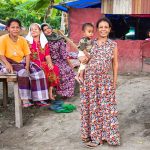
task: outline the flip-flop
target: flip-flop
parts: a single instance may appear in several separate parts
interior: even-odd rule
[[[32,106],[33,106],[33,104],[29,102],[25,102],[27,103],[23,103],[22,106],[25,108]]]
[[[90,137],[86,138],[82,138],[82,143],[87,143],[91,141]]]
[[[55,110],[55,112],[60,113],[69,113],[73,112],[73,110],[69,110],[62,108],[63,109]]]
[[[94,142],[96,141],[91,141],[87,143],[86,142],[85,146],[91,149],[95,148],[101,144],[99,143]]]
[[[51,104],[56,105],[61,105],[65,102],[61,100],[54,100],[56,101],[51,101]]]
[[[42,101],[36,101],[36,103],[35,101],[36,105],[42,107],[49,106],[51,104],[46,103],[48,102]]]
[[[61,106],[56,105],[52,105],[48,108],[51,110],[55,111],[57,113],[69,113],[73,111],[73,110],[66,109]]]
[[[64,104],[61,106],[65,109],[72,110],[76,110],[76,106],[72,104]]]

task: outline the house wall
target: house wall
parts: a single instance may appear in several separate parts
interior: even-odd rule
[[[135,73],[137,74],[141,72],[142,71],[146,72],[150,72],[150,64],[146,64],[143,59],[146,57],[146,59],[150,58],[150,41],[148,46],[147,44],[146,48],[145,48],[141,45],[146,42],[145,41],[139,40],[116,40],[117,44],[118,44],[119,58],[119,73]],[[96,9],[88,8],[86,9],[71,9],[69,15],[69,21],[70,37],[73,41],[73,42],[77,44],[82,36],[82,33],[81,28],[83,23],[87,22],[91,22],[95,25],[97,20],[104,15],[100,14],[100,9]],[[77,51],[71,47],[68,44],[67,46],[67,50],[70,51]],[[144,70],[143,68],[144,66]]]
[[[102,0],[101,5],[101,13],[108,14],[150,14],[150,0]]]
[[[119,73],[133,73],[137,74],[141,72],[142,70],[142,56],[141,45],[143,41],[139,40],[133,41],[135,40],[116,40],[118,47],[118,51],[119,67]]]

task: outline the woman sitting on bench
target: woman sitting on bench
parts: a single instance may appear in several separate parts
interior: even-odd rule
[[[44,101],[48,99],[49,99],[48,94],[48,90],[45,75],[42,69],[32,62],[30,62],[30,50],[26,41],[24,37],[19,36],[19,35],[21,28],[21,22],[17,19],[12,19],[14,18],[10,19],[9,18],[7,25],[7,29],[9,33],[0,37],[0,59],[4,64],[4,66],[0,65],[0,69],[2,72],[9,73],[16,73],[18,78],[19,93],[23,104],[23,107],[28,107],[34,105],[29,101],[31,100],[40,106],[44,106],[49,105]]]

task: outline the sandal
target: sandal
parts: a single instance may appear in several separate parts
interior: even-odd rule
[[[90,137],[86,138],[82,138],[82,142],[85,143],[87,143],[91,141]]]
[[[32,106],[33,106],[33,104],[29,102],[26,102],[21,105],[25,108]]]
[[[91,149],[95,148],[99,145],[101,144],[99,143],[94,142],[96,141],[91,141],[87,143],[86,142],[86,147],[91,148]]]
[[[37,101],[36,104],[38,106],[44,107],[45,106],[49,106],[51,104],[46,103],[48,102],[42,101]]]

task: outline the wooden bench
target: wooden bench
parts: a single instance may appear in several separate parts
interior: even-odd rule
[[[15,74],[0,74],[0,82],[3,82],[3,104],[4,108],[7,108],[8,94],[8,82],[13,82],[14,86],[14,92],[15,108],[15,123],[16,127],[21,128],[23,126],[22,113],[22,107],[21,100],[19,96],[18,85],[17,79],[17,75]]]

